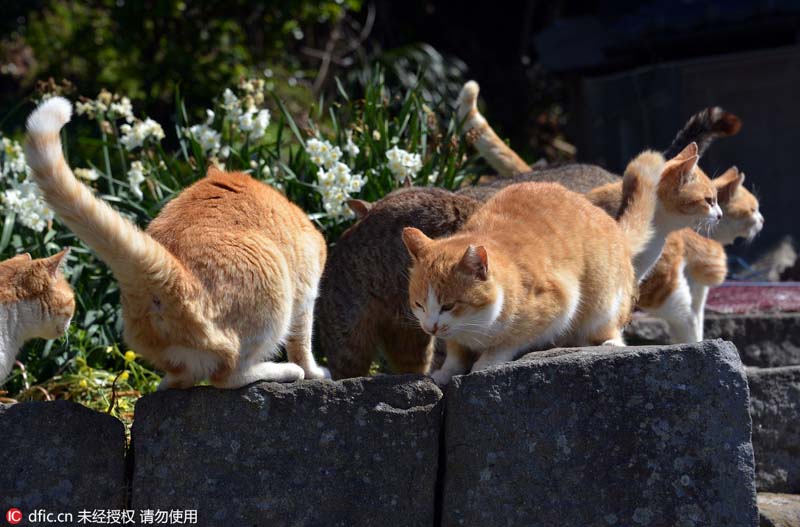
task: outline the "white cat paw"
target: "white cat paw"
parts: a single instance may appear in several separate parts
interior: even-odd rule
[[[332,379],[330,371],[326,368],[321,366],[314,365],[305,370],[305,379]]]
[[[610,339],[605,341],[600,345],[602,346],[617,347],[625,347],[626,345],[624,341],[620,338],[615,338],[617,339]]]
[[[439,386],[445,386],[449,383],[452,378],[452,374],[439,369],[430,375],[431,379]]]

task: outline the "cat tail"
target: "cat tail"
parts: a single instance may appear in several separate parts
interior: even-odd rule
[[[665,162],[663,157],[660,153],[652,151],[645,151],[632,160],[626,168],[623,178],[622,198],[617,215],[618,223],[628,241],[634,257],[643,252],[653,235],[653,224],[657,203],[657,186]]]
[[[89,188],[77,180],[63,156],[60,130],[71,118],[72,106],[65,98],[52,97],[38,106],[27,120],[27,141],[25,147],[27,161],[32,171],[33,178],[43,193],[45,199],[63,222],[105,261],[121,284],[139,287],[147,286],[158,287],[173,284],[187,273],[180,262],[163,246],[123,217],[102,200],[96,197]]]
[[[696,142],[698,146],[698,155],[702,156],[705,151],[716,138],[735,135],[740,131],[742,124],[739,117],[718,107],[709,107],[693,115],[675,137],[672,143],[663,153],[665,159],[671,159],[691,143]]]
[[[463,132],[468,143],[474,146],[479,153],[500,176],[507,177],[532,171],[530,166],[515,153],[495,132],[477,109],[477,99],[479,92],[479,84],[474,81],[468,81],[463,87],[459,95],[457,103],[457,113],[459,120],[463,122]]]

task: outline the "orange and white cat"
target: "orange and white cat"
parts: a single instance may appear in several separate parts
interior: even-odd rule
[[[650,235],[650,224],[656,205],[656,181],[633,167],[626,175],[626,206],[617,222],[578,193],[574,193],[555,183],[521,183],[504,188],[487,201],[456,234],[433,240],[416,228],[404,228],[403,239],[412,259],[409,283],[409,306],[424,331],[447,342],[447,356],[441,369],[431,374],[437,383],[446,384],[452,376],[510,361],[528,348],[546,345],[624,345],[620,331],[629,319],[637,286],[632,264],[632,257],[644,249]],[[685,171],[697,157],[667,166],[666,172]]]
[[[672,160],[666,161],[661,153],[653,151],[647,151],[637,156],[628,166],[626,171],[635,166],[637,170],[653,174],[665,174],[658,180],[657,191],[658,199],[652,222],[652,235],[645,249],[635,257],[634,266],[637,278],[640,281],[646,277],[658,260],[670,233],[689,227],[700,229],[712,229],[724,215],[718,203],[717,189],[697,165],[697,143],[691,143]],[[608,183],[585,194],[587,199],[604,210],[613,217],[617,216],[625,206],[622,200],[623,182]],[[683,163],[690,158],[695,161],[687,166],[688,170],[666,170],[670,166],[677,163]]]
[[[125,339],[131,347],[167,374],[159,388],[189,387],[206,378],[216,387],[235,388],[260,380],[285,382],[326,376],[311,354],[313,306],[326,255],[325,241],[303,212],[277,191],[243,173],[226,173],[211,167],[207,175],[169,202],[143,233],[76,179],[62,155],[60,130],[71,118],[71,104],[63,98],[54,97],[41,104],[28,119],[27,159],[43,195],[60,219],[106,262],[120,283]],[[272,362],[283,343],[290,363]]]
[[[690,172],[672,171],[663,171],[668,164],[681,162],[687,158],[699,156],[698,144],[691,142],[667,162],[662,154],[654,151],[645,151],[632,160],[628,167],[636,165],[636,169],[651,174],[650,179],[657,179],[662,172],[666,174],[658,183],[658,203],[652,222],[653,231],[648,245],[636,258],[634,264],[637,279],[641,280],[657,261],[669,233],[690,226],[700,228],[713,225],[723,216],[717,201],[716,190],[707,176],[694,166]],[[529,172],[530,168],[513,150],[500,139],[477,108],[478,84],[470,80],[463,87],[457,103],[459,118],[463,120],[468,140],[499,174],[506,177]],[[591,202],[607,211],[613,217],[617,217],[621,203],[623,182],[619,180],[598,187],[585,194]],[[571,184],[569,171],[562,170],[561,183],[567,186]]]
[[[676,343],[697,342],[703,339],[704,311],[709,288],[722,284],[727,274],[727,257],[723,245],[732,243],[738,237],[753,239],[763,227],[765,221],[759,210],[758,199],[743,186],[744,176],[735,166],[712,181],[717,189],[724,216],[711,235],[711,239],[704,237],[690,229],[684,229],[669,235],[661,257],[647,278],[641,285],[638,306],[645,311],[666,321],[671,341]]]
[[[68,251],[67,249],[47,258],[32,260],[28,252],[0,262],[0,384],[4,381],[12,369],[18,353],[24,342],[33,338],[54,339],[64,334],[69,326],[75,307],[74,294],[69,284],[60,272],[60,267]]]

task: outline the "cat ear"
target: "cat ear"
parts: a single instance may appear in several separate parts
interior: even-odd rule
[[[349,199],[346,203],[351,210],[355,213],[358,219],[363,219],[368,213],[371,209],[373,204],[369,202],[363,200],[357,199]]]
[[[413,259],[419,259],[421,254],[432,241],[431,239],[418,229],[411,227],[404,228],[402,233],[403,241]]]
[[[32,259],[31,254],[26,252],[15,256],[9,259],[9,261],[15,261],[19,262],[24,261],[31,261]]]
[[[696,154],[680,161],[676,164],[668,164],[662,175],[662,179],[673,179],[679,188],[680,187],[694,180],[696,176],[694,172],[699,158]]]
[[[53,279],[57,277],[60,267],[64,262],[66,257],[69,252],[69,248],[66,248],[58,253],[43,260],[44,265],[47,270],[49,276]]]
[[[465,252],[457,267],[458,271],[484,281],[488,279],[488,255],[486,249],[482,246],[476,246],[470,245]]]
[[[698,155],[698,146],[696,142],[693,142],[688,145],[680,152],[676,155],[673,159],[677,161],[683,161],[692,157]]]
[[[744,174],[738,172],[738,168],[734,166],[730,168],[720,176],[711,181],[717,189],[719,203],[728,203],[744,180]]]

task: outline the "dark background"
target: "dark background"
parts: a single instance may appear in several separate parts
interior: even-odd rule
[[[478,80],[486,115],[503,137],[531,163],[543,157],[551,161],[575,160],[598,163],[618,173],[631,157],[646,147],[665,148],[690,115],[709,105],[719,105],[743,118],[741,134],[718,141],[700,163],[712,176],[735,164],[747,174],[747,186],[758,191],[767,227],[752,246],[733,249],[751,257],[788,234],[800,236],[794,209],[798,186],[794,175],[799,111],[797,88],[800,77],[800,2],[784,0],[520,1],[485,3],[409,0],[405,2],[345,0],[346,11],[337,2],[278,1],[179,2],[175,0],[0,1],[0,57],[19,66],[15,76],[0,71],[0,118],[4,129],[19,125],[28,109],[17,103],[33,91],[36,78],[70,79],[81,94],[93,96],[103,87],[132,95],[136,107],[163,123],[171,121],[176,88],[198,112],[231,79],[269,67],[280,82],[278,93],[300,114],[322,94],[334,93],[336,75],[349,86],[357,86],[362,72],[381,61],[403,83],[421,64],[431,72],[433,95],[450,100],[464,79]],[[320,76],[319,52],[332,42],[336,51],[328,72]],[[283,82],[297,74],[298,88]],[[413,47],[424,42],[432,48]]]

